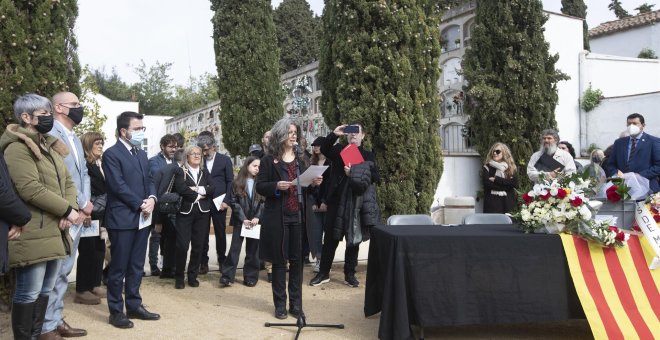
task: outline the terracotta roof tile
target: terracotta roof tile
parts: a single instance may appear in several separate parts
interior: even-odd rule
[[[650,25],[656,22],[660,22],[660,10],[651,12],[613,21],[603,23],[589,31],[589,37],[595,37],[629,29],[642,26]]]

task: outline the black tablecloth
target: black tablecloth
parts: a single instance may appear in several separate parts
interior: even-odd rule
[[[367,317],[382,312],[380,318],[379,339],[405,339],[411,337],[410,324],[426,327],[477,324],[514,323],[564,320],[584,317],[569,272],[561,241],[558,235],[535,234],[525,234],[517,230],[511,225],[476,225],[451,227],[431,226],[377,226],[372,229],[367,274],[364,312]]]

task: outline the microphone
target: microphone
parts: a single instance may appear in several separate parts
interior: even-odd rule
[[[294,142],[293,144],[295,153],[297,154],[295,155],[301,155],[303,153],[301,148],[298,142]]]

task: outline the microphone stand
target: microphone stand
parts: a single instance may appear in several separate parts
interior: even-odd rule
[[[264,327],[275,327],[279,326],[284,327],[297,327],[297,331],[294,339],[298,339],[303,328],[307,327],[344,329],[345,328],[344,324],[307,324],[306,321],[302,306],[303,297],[302,290],[303,286],[302,282],[303,280],[304,262],[302,258],[300,260],[300,274],[299,278],[300,296],[300,314],[298,315],[296,323],[274,323],[266,322]],[[302,224],[303,198],[302,189],[300,185],[300,176],[299,157],[302,153],[298,145],[294,145],[296,157],[294,159],[296,171],[296,180],[297,196],[299,208],[298,215],[298,222],[301,228],[300,236],[301,240],[300,244],[302,248],[303,236],[302,229],[306,226]],[[297,249],[297,250],[300,255],[302,251],[301,248]]]

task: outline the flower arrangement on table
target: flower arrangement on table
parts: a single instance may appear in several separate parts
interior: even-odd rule
[[[648,197],[645,203],[646,207],[651,214],[656,224],[660,223],[660,193],[656,193]],[[632,230],[637,232],[641,232],[640,228],[636,221],[633,222]]]
[[[520,210],[511,216],[519,223],[519,228],[525,232],[569,233],[600,244],[607,247],[616,246],[624,246],[628,238],[628,234],[622,232],[615,226],[611,226],[610,221],[594,220],[594,209],[590,205],[590,199],[585,195],[585,191],[593,187],[592,181],[580,175],[562,176],[555,179],[534,185],[533,189],[521,195]]]

